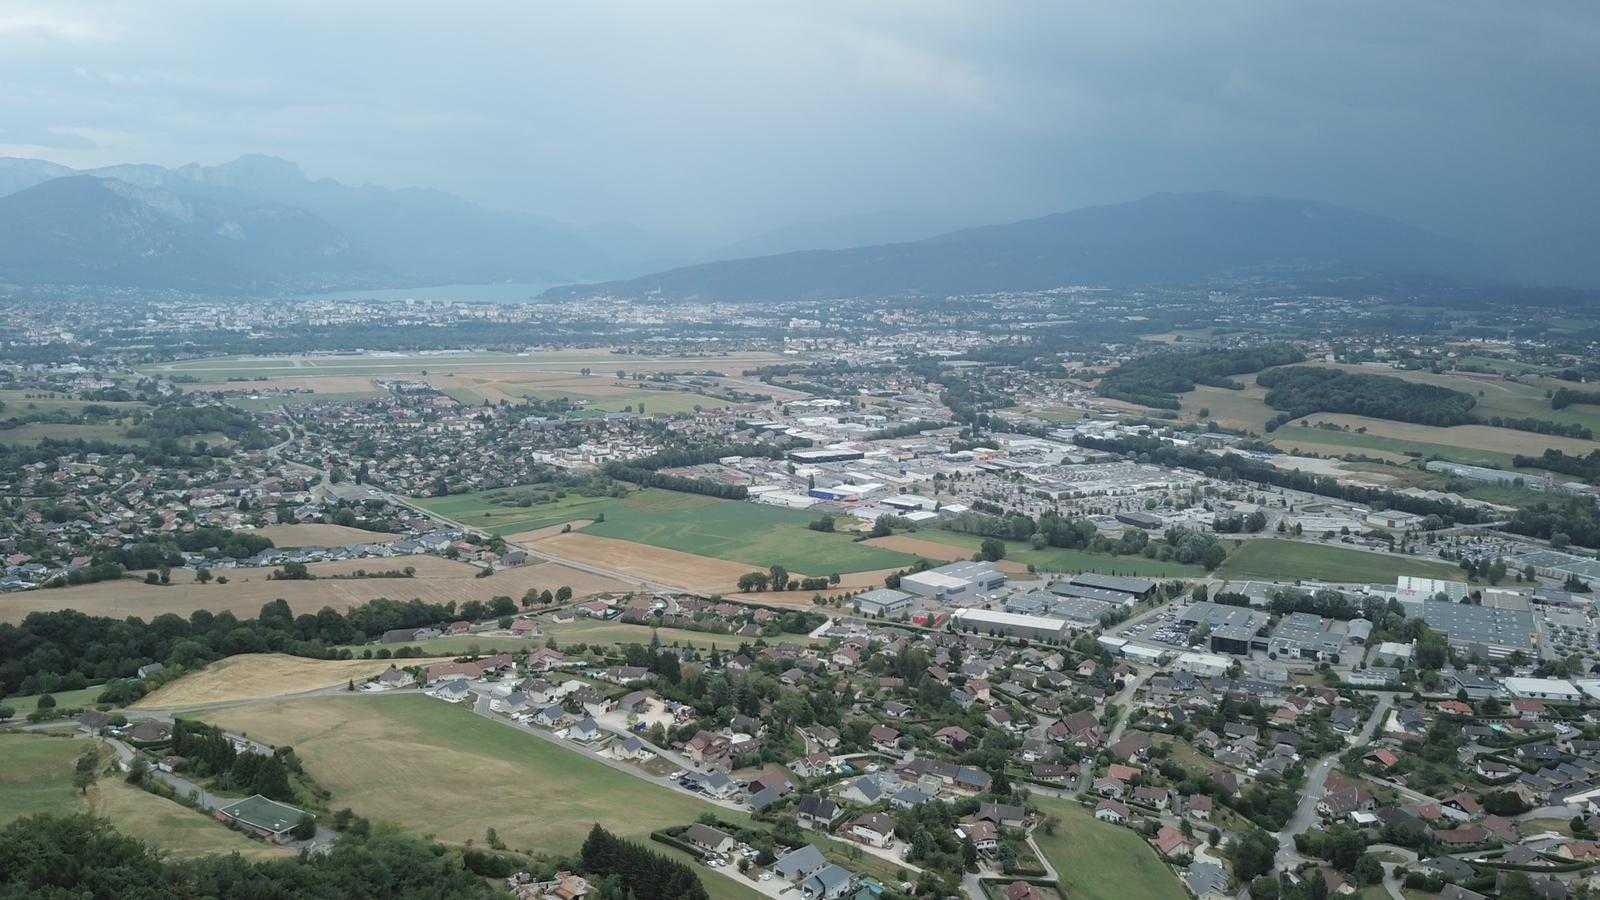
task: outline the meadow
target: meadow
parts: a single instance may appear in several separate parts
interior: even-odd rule
[[[1035,795],[1029,799],[1045,814],[1057,817],[1059,822],[1052,835],[1041,829],[1035,832],[1036,843],[1057,871],[1065,895],[1076,900],[1185,900],[1187,894],[1175,875],[1157,856],[1154,850],[1132,830],[1098,821],[1076,802]]]
[[[1460,580],[1464,577],[1460,569],[1438,562],[1370,552],[1337,545],[1327,545],[1268,539],[1253,539],[1240,542],[1214,574],[1220,578],[1245,580],[1252,579],[1282,580],[1297,579],[1337,582],[1392,583],[1401,575]]]
[[[480,841],[491,826],[513,851],[575,852],[594,822],[626,838],[647,842],[651,830],[691,822],[702,812],[715,811],[723,818],[743,823],[747,817],[650,783],[559,746],[475,714],[466,708],[415,695],[341,696],[258,705],[204,714],[206,721],[276,744],[290,744],[319,783],[332,791],[334,806],[347,806],[372,820],[392,823],[450,844]],[[754,893],[707,869],[698,869],[713,897],[752,897]]]
[[[479,528],[501,537],[581,519],[592,520],[598,513],[607,513],[618,505],[618,499],[609,497],[588,497],[572,493],[560,499],[525,507],[500,505],[481,493],[466,493],[444,497],[412,498],[410,502],[417,506],[474,528]]]

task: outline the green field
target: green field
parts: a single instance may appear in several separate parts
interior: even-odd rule
[[[34,392],[22,390],[0,390],[0,404],[5,404],[0,416],[8,417],[63,412],[73,416],[81,415],[85,407],[93,405],[109,408],[117,415],[126,415],[149,408],[147,404],[137,401],[94,401],[73,399],[59,395],[48,397],[39,396]]]
[[[1437,562],[1370,552],[1342,546],[1314,544],[1270,539],[1243,540],[1215,572],[1218,578],[1279,580],[1300,579],[1336,582],[1392,583],[1400,574],[1442,579],[1463,580],[1463,572],[1458,568]]]
[[[625,540],[764,567],[777,563],[794,573],[822,575],[904,567],[916,561],[909,555],[852,541],[846,534],[815,532],[806,527],[816,514],[740,501],[716,499],[704,496],[649,489],[631,494],[606,511],[606,519],[583,528],[584,533]]]
[[[1006,541],[1007,559],[1034,566],[1039,571],[1076,573],[1087,572],[1144,577],[1200,577],[1205,573],[1201,566],[1156,560],[1134,555],[1117,555],[1062,548],[1034,549],[1028,542]],[[926,529],[910,534],[912,538],[932,541],[976,551],[980,548],[983,537],[938,529]]]
[[[58,708],[75,708],[92,706],[103,690],[103,686],[96,685],[79,690],[58,692],[52,695],[56,701]],[[0,705],[11,707],[15,713],[15,717],[19,719],[26,717],[37,709],[37,703],[40,695],[22,695],[0,699]]]
[[[596,821],[619,835],[647,843],[650,830],[690,822],[707,810],[738,823],[749,821],[743,815],[649,783],[560,746],[477,715],[465,708],[418,695],[379,695],[291,701],[206,713],[207,720],[276,744],[290,744],[319,783],[332,791],[334,807],[346,805],[372,820],[393,823],[450,843],[481,842],[491,826],[512,850],[575,852]],[[714,897],[745,898],[759,895],[703,867],[699,872]]]
[[[244,397],[234,397],[227,400],[228,404],[244,410],[260,412],[285,408],[292,408],[327,402],[350,402],[373,399],[385,395],[376,391],[370,392],[335,392],[270,396],[254,398]]]
[[[602,644],[648,644],[654,631],[663,645],[693,646],[704,649],[715,648],[730,649],[749,643],[755,639],[670,628],[654,628],[644,625],[580,618],[571,623],[556,623],[548,616],[539,618],[542,635],[532,639],[486,636],[444,636],[390,646],[391,651],[398,646],[419,647],[426,656],[457,656],[466,654],[475,646],[480,653],[518,653],[544,646],[547,638],[554,637],[563,647],[573,643]],[[767,644],[811,642],[805,635],[786,634],[763,639]],[[354,653],[375,648],[372,644],[348,645]]]
[[[1288,446],[1304,443],[1343,447],[1349,447],[1352,451],[1367,450],[1385,451],[1405,455],[1434,456],[1462,463],[1513,470],[1513,455],[1494,451],[1467,448],[1451,445],[1411,441],[1349,431],[1290,425],[1278,429],[1269,436],[1273,443]]]
[[[19,817],[42,812],[58,812],[76,805],[76,793],[71,783],[75,759],[89,743],[72,739],[19,733],[0,733],[0,825]]]
[[[1061,821],[1052,836],[1036,829],[1035,840],[1058,873],[1065,896],[1079,900],[1186,900],[1187,894],[1175,875],[1134,831],[1097,821],[1077,803],[1034,794],[1029,801],[1045,814],[1057,816]]]
[[[731,405],[728,401],[685,391],[654,391],[642,389],[623,393],[591,394],[556,388],[519,388],[514,383],[503,386],[507,392],[521,396],[544,400],[566,398],[576,401],[585,401],[584,410],[595,413],[633,411],[642,403],[645,415],[694,412],[697,408],[714,409]]]
[[[412,498],[411,502],[422,508],[470,526],[502,536],[533,530],[578,519],[591,519],[601,512],[609,513],[621,502],[615,497],[592,497],[570,494],[558,500],[524,507],[498,505],[481,493],[467,493],[435,498]]]

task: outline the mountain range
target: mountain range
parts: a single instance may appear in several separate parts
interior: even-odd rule
[[[689,254],[626,224],[583,230],[530,214],[494,210],[437,190],[350,185],[307,177],[293,162],[252,154],[218,166],[123,165],[80,171],[41,160],[0,158],[0,283],[35,285],[71,284],[249,294],[325,289],[503,282],[565,284],[546,293],[555,299],[596,295],[673,299],[764,300],[861,296],[924,296],[1046,289],[1076,284],[1135,286],[1281,276],[1334,280],[1365,276],[1472,283],[1501,281],[1505,275],[1471,246],[1383,217],[1311,201],[1217,193],[1159,194],[1128,203],[1092,207],[1006,224],[946,231],[939,215],[905,212],[863,214],[781,228],[711,252],[714,261],[670,267]]]
[[[246,156],[219,166],[124,165],[80,171],[36,160],[0,158],[0,282],[32,284],[92,284],[199,291],[271,292],[276,290],[515,281],[553,283],[615,274],[621,267],[575,229],[540,217],[489,209],[440,191],[345,185],[329,179],[311,180],[293,163],[267,156]]]
[[[710,300],[763,300],[875,296],[929,296],[1046,289],[1076,284],[1119,286],[1197,283],[1219,278],[1278,277],[1342,278],[1360,276],[1464,282],[1492,281],[1500,275],[1482,253],[1468,245],[1383,217],[1311,201],[1219,193],[1156,194],[1135,202],[1091,207],[1013,223],[958,230],[919,240],[840,249],[823,249],[696,264],[621,281],[550,289],[548,297],[599,295]]]

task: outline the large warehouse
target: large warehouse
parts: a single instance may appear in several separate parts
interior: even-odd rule
[[[1407,617],[1421,617],[1428,627],[1445,635],[1450,645],[1458,651],[1470,655],[1481,650],[1484,656],[1491,659],[1503,658],[1518,650],[1531,655],[1535,648],[1533,613],[1526,609],[1507,609],[1444,601],[1427,600],[1403,604]]]
[[[974,608],[957,609],[952,615],[951,622],[954,630],[971,632],[993,636],[1007,636],[1037,641],[1058,642],[1066,640],[1070,634],[1070,628],[1065,620]]]

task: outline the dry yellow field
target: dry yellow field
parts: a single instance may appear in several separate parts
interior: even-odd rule
[[[1479,425],[1464,425],[1448,427],[1426,426],[1351,415],[1318,413],[1296,421],[1291,424],[1311,426],[1325,422],[1354,430],[1365,427],[1367,434],[1401,440],[1458,447],[1507,454],[1538,455],[1545,448],[1555,448],[1569,454],[1585,455],[1600,448],[1600,442]]]
[[[579,518],[563,523],[555,524],[528,531],[508,535],[504,537],[508,543],[515,544],[534,542],[563,533],[564,528],[568,531],[577,531],[593,523],[593,519]]]
[[[1271,444],[1287,451],[1339,458],[1351,454],[1403,464],[1411,459],[1403,454],[1376,449],[1321,443],[1296,439],[1273,438]]]
[[[551,562],[500,570],[490,577],[475,578],[476,569],[466,564],[426,555],[310,564],[307,569],[318,575],[415,567],[415,578],[318,579],[298,581],[268,580],[269,569],[218,570],[231,580],[227,585],[194,583],[189,570],[175,570],[171,586],[150,586],[132,578],[87,585],[0,595],[0,622],[18,622],[31,612],[75,609],[91,615],[151,618],[168,612],[186,616],[199,608],[251,618],[270,600],[284,599],[296,613],[316,612],[327,605],[340,611],[378,597],[405,600],[416,598],[431,602],[487,600],[502,594],[518,600],[529,588],[554,590],[567,584],[577,596],[631,590],[631,585]]]
[[[650,545],[574,532],[564,534],[557,532],[529,544],[540,551],[656,582],[699,592],[725,592],[734,588],[740,576],[751,571],[751,565],[712,558]]]
[[[956,561],[971,559],[971,551],[960,545],[918,538],[910,533],[870,539],[864,543],[938,561]],[[1010,574],[1022,574],[1028,572],[1026,563],[1006,559],[997,562],[997,567]],[[894,569],[875,573],[856,573],[860,575],[876,575],[877,586],[881,586],[883,577]]]
[[[399,539],[400,535],[373,531],[333,524],[308,523],[304,524],[266,526],[256,530],[256,533],[271,540],[279,547],[302,547],[306,546],[335,547],[355,543],[387,543]]]
[[[241,654],[220,660],[167,684],[133,704],[135,709],[161,709],[238,701],[282,698],[326,688],[346,685],[349,680],[360,680],[382,673],[394,663],[388,660],[321,660],[277,654]],[[406,665],[417,665],[417,660],[401,660]]]

